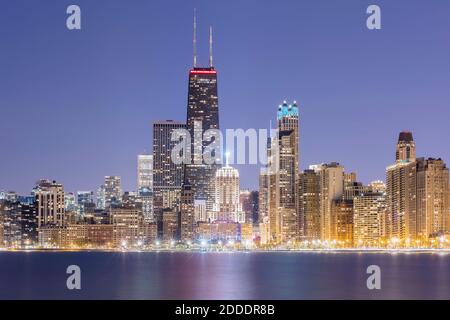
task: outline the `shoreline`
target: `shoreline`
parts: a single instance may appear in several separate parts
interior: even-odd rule
[[[121,254],[134,253],[144,254],[151,253],[185,253],[220,254],[255,254],[259,253],[272,254],[282,253],[297,254],[380,254],[450,254],[450,249],[318,249],[274,250],[207,250],[197,249],[187,250],[165,249],[130,250],[102,249],[0,249],[0,254],[3,253],[123,253]]]

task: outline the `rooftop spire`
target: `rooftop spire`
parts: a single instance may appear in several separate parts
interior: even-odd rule
[[[210,55],[209,60],[211,69],[213,66],[213,41],[212,26],[210,26],[210,30],[209,47]]]
[[[196,9],[194,9],[194,13],[193,32],[193,46],[194,60],[193,65],[194,63],[194,68],[197,67],[197,28],[196,13]]]
[[[226,161],[226,166],[228,169],[229,165],[229,161],[230,153],[228,152],[225,153]]]

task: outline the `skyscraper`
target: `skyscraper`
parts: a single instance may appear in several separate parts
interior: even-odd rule
[[[93,207],[94,203],[94,193],[91,191],[78,191],[77,194],[77,203],[78,213],[82,215],[86,213],[86,208],[89,207]]]
[[[352,200],[336,200],[332,202],[331,215],[332,224],[331,237],[332,239],[338,241],[341,246],[349,247],[353,245],[353,240],[354,210],[353,208],[354,202],[353,198]]]
[[[153,202],[154,210],[160,213],[162,209],[172,209],[179,205],[181,190],[183,179],[183,165],[172,161],[172,151],[177,142],[171,140],[172,134],[175,130],[186,129],[186,124],[170,120],[155,122],[153,126]]]
[[[196,227],[195,206],[194,199],[194,194],[189,184],[185,183],[183,186],[181,196],[181,240],[186,242],[188,241],[192,241],[195,239]]]
[[[37,182],[37,184],[33,191],[36,201],[37,224],[38,228],[47,225],[51,225],[62,226],[64,222],[65,204],[64,196],[65,197],[63,185],[55,182],[57,181],[41,180]]]
[[[195,14],[194,16],[194,66],[189,72],[188,102],[187,111],[187,125],[191,138],[191,163],[186,165],[185,175],[185,179],[190,185],[196,200],[206,200],[206,211],[211,213],[214,201],[214,189],[215,185],[214,181],[216,172],[220,166],[216,162],[212,163],[206,162],[203,156],[205,149],[210,143],[214,141],[214,138],[209,136],[207,131],[211,129],[219,129],[218,85],[217,84],[217,72],[213,66],[212,49],[212,29],[210,29],[210,56],[209,67],[197,67],[196,31],[197,25]],[[221,163],[221,155],[212,153],[212,159],[218,159]]]
[[[332,240],[332,214],[331,210],[333,201],[342,199],[344,192],[344,168],[338,163],[334,162],[329,164],[324,164],[314,167],[319,174],[320,194],[320,217],[321,239],[325,241]]]
[[[106,209],[114,205],[118,205],[120,203],[122,195],[121,182],[121,178],[118,176],[105,176],[104,189],[105,205]]]
[[[265,217],[268,217],[269,213],[268,212],[268,168],[261,168],[259,175],[259,201],[258,199],[259,205],[259,223],[262,223]]]
[[[405,240],[410,237],[415,238],[417,234],[416,199],[416,180],[417,176],[416,171],[415,144],[413,138],[412,133],[408,132],[400,132],[396,150],[396,164],[389,166],[386,170],[387,196],[387,230],[391,238],[397,238],[401,240]]]
[[[448,221],[450,218],[448,198],[449,180],[449,171],[444,162],[440,159],[430,159],[419,158],[417,161],[417,198],[417,238],[425,240],[431,237],[436,237],[445,233],[448,229]]]
[[[153,186],[153,155],[143,154],[142,155],[138,155],[137,173],[138,179],[137,183],[138,191],[144,188],[151,190],[152,190]]]
[[[271,138],[268,144],[268,208],[270,225],[269,225],[271,241],[278,243],[285,243],[299,240],[300,234],[299,222],[298,189],[299,148],[298,144],[299,138],[299,118],[298,107],[295,102],[290,106],[286,101],[278,107],[277,118],[277,135]]]
[[[245,223],[245,214],[242,210],[240,202],[240,179],[238,170],[232,167],[227,164],[227,165],[217,170],[215,180],[215,202],[213,208],[213,215],[210,220],[213,221],[217,220],[231,222]]]
[[[386,199],[385,194],[381,193],[368,192],[355,197],[353,207],[354,214],[353,221],[353,228],[354,232],[353,239],[355,246],[375,247],[379,246],[381,238],[384,238],[383,224],[386,207]]]
[[[314,170],[305,170],[300,176],[299,198],[300,226],[303,236],[308,240],[319,240],[321,231],[320,226],[320,175]]]

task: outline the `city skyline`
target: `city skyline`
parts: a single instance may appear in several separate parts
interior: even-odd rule
[[[369,87],[374,87],[374,79],[366,78],[366,74],[375,75],[378,80],[382,79],[381,73],[367,66],[368,70],[360,74],[356,68],[350,68],[354,77],[367,79],[367,85],[360,86],[361,91],[356,94],[345,85],[342,94],[345,98],[337,98],[336,92],[331,91],[327,100],[336,98],[336,101],[329,101],[325,109],[329,114],[320,111],[325,105],[322,97],[317,96],[312,99],[317,90],[318,79],[304,86],[298,86],[314,73],[300,73],[299,80],[287,74],[286,80],[282,77],[276,77],[278,73],[276,65],[284,66],[279,61],[272,63],[273,59],[266,59],[268,54],[274,53],[267,48],[268,52],[259,52],[264,58],[249,60],[253,69],[264,62],[269,75],[263,78],[264,85],[275,85],[270,93],[252,90],[244,94],[248,102],[253,101],[258,102],[255,108],[250,102],[240,118],[234,116],[237,109],[242,110],[241,103],[246,99],[229,100],[234,95],[242,96],[243,92],[235,81],[236,77],[254,76],[259,75],[262,69],[258,67],[255,73],[248,73],[249,68],[243,67],[237,53],[229,48],[247,53],[254,51],[243,40],[232,46],[227,33],[236,32],[235,27],[216,16],[206,4],[192,2],[181,6],[179,19],[173,28],[187,28],[191,23],[193,7],[197,7],[199,24],[199,64],[207,65],[207,52],[209,24],[213,24],[215,32],[215,62],[218,66],[219,73],[221,108],[221,128],[267,128],[277,104],[285,98],[289,100],[298,100],[300,105],[300,117],[302,124],[300,134],[302,138],[300,166],[302,170],[315,163],[339,162],[349,171],[357,171],[360,180],[367,183],[373,180],[385,180],[385,168],[391,164],[392,153],[388,147],[402,129],[407,128],[415,133],[418,146],[418,156],[424,155],[449,159],[448,151],[441,139],[433,138],[448,136],[444,123],[446,114],[445,105],[447,92],[443,89],[447,78],[439,79],[442,72],[434,68],[434,86],[430,83],[424,86],[420,94],[405,87],[412,82],[416,89],[420,84],[404,77],[398,93],[383,89],[387,84],[377,83],[377,92],[381,92],[383,97],[369,93]],[[6,149],[10,151],[2,156],[0,190],[13,190],[23,194],[28,194],[35,182],[43,177],[54,179],[65,185],[67,190],[75,192],[79,190],[96,190],[106,175],[121,175],[124,190],[135,190],[137,178],[135,164],[137,154],[151,151],[151,123],[158,120],[171,119],[184,122],[186,91],[186,74],[191,64],[191,31],[181,32],[180,38],[169,43],[165,40],[160,43],[161,48],[151,50],[146,39],[138,60],[132,69],[141,81],[137,81],[140,92],[148,91],[155,92],[152,88],[169,88],[168,83],[173,81],[182,88],[173,94],[178,102],[174,104],[177,116],[170,116],[155,107],[150,96],[144,98],[145,103],[130,102],[132,111],[139,111],[139,122],[130,122],[135,117],[124,114],[128,107],[111,112],[103,108],[101,113],[88,110],[88,105],[76,103],[78,112],[67,110],[55,110],[57,96],[48,101],[38,92],[62,75],[54,70],[52,62],[38,53],[30,59],[37,62],[36,67],[49,68],[47,80],[44,85],[33,88],[33,101],[45,111],[50,112],[56,111],[51,118],[55,121],[65,123],[66,117],[71,115],[79,126],[68,127],[57,125],[61,132],[64,150],[56,144],[41,157],[22,157],[23,145],[31,150],[35,147],[25,142],[28,131],[12,131],[11,122],[4,123],[0,128],[2,135],[6,137]],[[325,51],[315,51],[311,41],[304,41],[299,44],[302,33],[295,21],[288,25],[293,29],[279,27],[272,19],[266,19],[265,24],[274,26],[273,35],[282,28],[284,39],[289,38],[291,33],[298,33],[292,46],[307,48],[307,51],[300,51],[290,58],[291,70],[301,71],[299,66],[313,61],[311,54],[327,55]],[[154,81],[162,74],[157,72],[144,78],[139,66],[147,66],[151,62],[144,57],[145,52],[159,55],[179,40],[181,52],[179,61],[171,60],[170,66],[163,60],[168,71],[157,85]],[[62,49],[54,48],[60,54],[67,55],[61,62],[71,58],[72,53],[68,50],[78,47],[86,56],[95,53],[85,46],[90,42],[82,39],[106,31],[94,23],[90,29],[87,25],[78,35],[73,36],[56,30],[54,36],[65,44]],[[350,23],[365,19],[364,11],[357,12],[359,5],[351,9],[344,4],[341,9],[332,4],[318,3],[317,7],[307,4],[296,5],[288,2],[276,11],[296,8],[303,14],[305,9],[316,13],[328,7],[342,10],[342,17],[330,18],[330,22],[339,20],[346,31],[350,31]],[[7,91],[0,99],[6,116],[14,120],[24,112],[36,116],[31,108],[24,105],[25,101]],[[115,146],[100,132],[97,142],[91,133],[104,126],[101,122],[91,121],[89,116],[80,119],[78,114],[84,112],[96,119],[101,115],[114,124],[116,120],[121,132],[120,137],[106,129],[113,140],[117,141],[118,152],[111,147]],[[402,4],[382,4],[384,11],[384,27],[381,33],[393,42],[390,32],[400,33],[404,31],[398,21],[393,20],[390,11],[395,12],[401,8]],[[236,166],[241,174],[241,187],[257,190],[259,165],[242,167]],[[367,48],[374,49],[381,39],[377,36],[365,29],[363,23],[358,27],[355,23],[353,34]],[[449,48],[435,39],[445,36],[444,30],[433,28],[434,35],[431,39],[425,40],[427,44],[441,49],[438,54],[445,54]],[[94,102],[106,97],[106,92],[113,87],[111,82],[107,82],[96,96],[88,93],[85,86],[78,99],[85,101],[90,95]],[[18,33],[19,38],[12,42],[13,46],[1,54],[4,60],[33,33],[22,31]],[[413,65],[426,75],[430,70],[424,70],[425,65],[420,62],[427,59],[413,59],[416,55],[411,52],[406,56],[408,64]],[[120,33],[135,31],[149,41],[155,30],[141,30],[140,25],[132,26]],[[325,47],[325,40],[330,40],[333,33],[319,27],[314,33],[325,38],[318,38]],[[432,99],[426,103],[427,113],[413,116],[425,107],[418,105],[426,96],[443,97],[437,102]],[[33,133],[42,138],[50,134],[45,124],[50,120],[37,117],[43,124],[40,131]],[[18,66],[9,65],[5,74],[13,76],[8,79],[13,84],[20,79],[12,75]],[[97,13],[100,6],[80,2],[87,12]],[[127,42],[121,52],[125,54],[136,47],[136,43]],[[436,8],[431,7],[425,12],[419,12],[425,19],[430,19]],[[347,148],[356,144],[361,147],[361,156],[357,156]],[[337,56],[349,67],[350,56],[356,54],[346,51],[347,58],[341,55]],[[114,74],[130,63],[126,58],[118,64],[118,70],[108,71]],[[395,58],[387,52],[379,53],[389,65],[389,58]],[[409,7],[412,14],[419,14],[417,10],[420,6],[416,3]],[[116,55],[103,53],[103,58],[110,62]],[[69,105],[75,106],[69,94],[63,101]],[[167,9],[164,5],[156,3],[154,7],[163,12]],[[238,18],[248,11],[248,4],[244,4]],[[355,109],[357,104],[364,102],[371,107]],[[411,40],[403,35],[406,47],[411,48]],[[267,11],[257,8],[257,13],[267,18]],[[342,122],[338,127],[329,117],[336,117]],[[345,46],[348,39],[338,32],[339,38]],[[376,104],[378,113],[385,117],[372,117]],[[337,149],[335,140],[353,142],[348,144],[342,143]],[[250,26],[249,32],[261,25],[259,21]],[[7,78],[0,77],[0,82],[8,88]],[[14,22],[6,17],[2,20],[14,27]],[[361,54],[355,64],[361,67],[363,58]],[[34,73],[21,69],[24,73],[33,79]],[[53,161],[56,154],[60,155],[62,163]],[[363,51],[371,57],[375,59],[374,51]],[[127,88],[121,79],[116,78],[116,85],[123,85]],[[111,14],[115,12],[114,6],[106,6]],[[271,80],[273,76],[277,79],[282,79],[278,85]],[[237,20],[240,27],[246,26],[241,18]],[[113,43],[105,40],[103,50]],[[128,105],[126,95],[121,100],[123,105]],[[73,169],[63,171],[63,163]],[[305,21],[300,24],[311,33]],[[131,140],[132,150],[124,143]],[[263,43],[262,39],[255,38],[259,46]],[[401,107],[391,108],[400,100]],[[50,21],[54,22],[51,9],[49,15]],[[328,138],[330,129],[333,133],[333,139]],[[169,30],[157,30],[161,35]],[[328,43],[339,49],[338,43]],[[231,10],[221,5],[220,10]],[[316,76],[330,74],[318,72]],[[320,59],[325,65],[331,62]],[[28,121],[25,117],[23,124],[27,126]],[[164,23],[159,18],[154,23]],[[80,73],[76,72],[78,79],[82,79]],[[75,58],[74,66],[80,66]],[[394,125],[389,125],[395,120],[399,122]],[[361,143],[370,139],[370,144]],[[434,51],[427,49],[427,55]],[[429,59],[426,64],[435,63]],[[348,102],[351,107],[342,106]],[[49,28],[51,26],[45,25],[40,28]],[[136,89],[132,89],[133,94],[137,94]],[[411,71],[408,66],[408,73],[411,77]],[[132,75],[128,71],[123,75]],[[357,96],[353,102],[351,96]],[[108,103],[101,103],[105,108]],[[93,144],[99,148],[92,149]],[[342,111],[337,114],[336,108]],[[284,90],[278,86],[286,86]],[[122,120],[128,125],[122,125]],[[142,109],[148,110],[143,114]],[[399,51],[406,53],[405,49]],[[139,20],[143,23],[147,20]],[[158,117],[152,115],[157,113]]]

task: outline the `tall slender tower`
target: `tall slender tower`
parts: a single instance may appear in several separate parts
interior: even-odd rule
[[[270,236],[272,242],[281,243],[298,240],[300,235],[298,208],[298,195],[299,159],[299,148],[298,144],[299,140],[299,120],[298,107],[296,103],[288,105],[286,101],[278,107],[277,120],[277,127],[278,131],[276,136],[271,138],[270,145],[268,152],[269,165],[268,180],[268,208],[270,223]]]
[[[212,27],[210,30],[210,52],[209,67],[197,67],[197,51],[196,47],[197,41],[196,31],[197,25],[196,17],[194,14],[194,66],[189,72],[188,104],[187,107],[187,128],[190,133],[192,141],[191,149],[192,159],[191,163],[185,166],[185,181],[189,184],[194,195],[194,200],[206,201],[206,208],[207,212],[212,212],[214,200],[214,179],[219,165],[206,163],[202,156],[205,150],[214,140],[214,138],[203,137],[209,129],[219,129],[218,89],[217,88],[217,72],[213,66],[212,49]],[[214,159],[220,158],[219,154],[213,154]]]
[[[183,165],[174,163],[171,159],[172,150],[176,144],[171,138],[174,131],[187,128],[184,123],[170,120],[165,121],[158,121],[153,124],[153,198],[155,213],[160,214],[163,209],[172,209],[178,206],[181,194],[181,190],[183,179]]]
[[[386,170],[387,192],[387,213],[386,220],[388,233],[391,238],[396,238],[401,240],[405,240],[409,238],[415,239],[417,235],[417,216],[416,187],[417,169],[416,164],[415,147],[412,132],[400,132],[398,142],[396,148],[396,164],[389,166]]]

